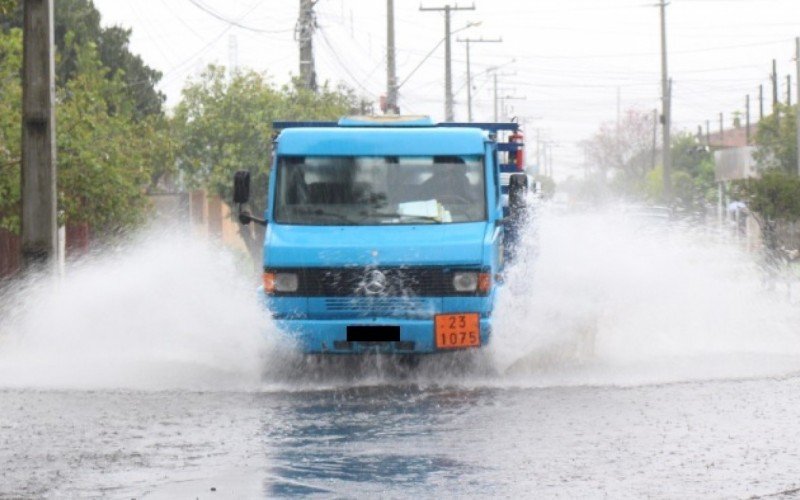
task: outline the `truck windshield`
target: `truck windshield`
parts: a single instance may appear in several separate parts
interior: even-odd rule
[[[483,159],[477,156],[380,157],[316,157],[284,156],[279,158],[274,214],[277,223],[305,225],[374,225],[397,224],[434,224],[468,222],[486,220],[485,185]]]

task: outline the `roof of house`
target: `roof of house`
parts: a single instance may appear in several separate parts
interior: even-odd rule
[[[708,144],[710,148],[715,149],[745,147],[743,146],[753,145],[757,130],[757,125],[751,125],[748,143],[748,138],[747,127],[743,126],[727,129],[725,129],[721,132],[711,133],[708,137]]]

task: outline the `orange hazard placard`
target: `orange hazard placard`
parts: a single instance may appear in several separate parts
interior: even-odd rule
[[[457,314],[441,314],[435,316],[435,343],[437,348],[442,349],[448,349],[480,346],[480,322],[478,313],[461,313]]]

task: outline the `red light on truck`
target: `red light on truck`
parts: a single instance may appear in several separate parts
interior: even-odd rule
[[[263,275],[263,288],[265,293],[269,294],[274,293],[275,289],[275,273],[265,272]]]
[[[487,294],[491,289],[492,281],[490,273],[479,273],[478,280],[478,290],[480,293]]]

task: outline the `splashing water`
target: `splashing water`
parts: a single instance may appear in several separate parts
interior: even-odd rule
[[[532,386],[600,384],[631,385],[709,378],[784,375],[800,370],[800,308],[765,288],[755,257],[706,232],[677,227],[652,230],[619,214],[609,212],[577,215],[541,215],[520,244],[519,257],[509,272],[495,315],[495,332],[484,359],[490,366],[471,375],[460,367],[461,358],[428,359],[404,372],[403,380],[421,384],[496,385]],[[237,390],[287,390],[346,384],[381,384],[396,381],[377,360],[371,372],[360,378],[331,376],[328,365],[321,374],[294,355],[259,302],[246,265],[229,252],[175,232],[149,232],[129,244],[75,264],[58,283],[30,278],[0,300],[0,388],[12,387]]]
[[[733,242],[697,228],[646,225],[617,211],[574,215],[544,215],[537,222],[537,236],[529,231],[521,244],[520,257],[510,272],[496,316],[498,320],[493,346],[494,356],[499,369],[515,378],[538,384],[634,384],[677,381],[701,378],[744,377],[785,374],[800,370],[800,309],[778,293],[767,291],[757,257],[738,248]]]
[[[265,342],[263,332],[271,327],[270,319],[257,302],[254,285],[244,278],[232,254],[181,233],[174,232],[150,232],[121,247],[84,260],[67,270],[66,277],[60,281],[30,279],[25,283],[16,285],[14,294],[6,298],[6,313],[0,322],[0,387],[139,388],[241,389],[258,386],[264,354],[272,347]]]

